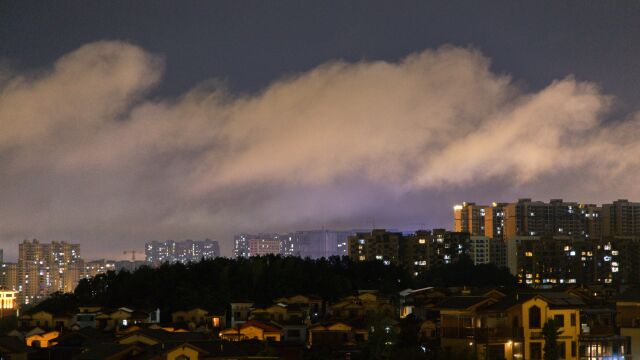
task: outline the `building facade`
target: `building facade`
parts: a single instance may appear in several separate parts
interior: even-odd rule
[[[149,242],[145,244],[145,259],[147,263],[156,266],[166,262],[171,263],[179,262],[185,264],[189,262],[197,262],[203,259],[212,259],[220,256],[219,246],[217,241],[207,239],[202,241],[185,240],[183,241],[173,241],[171,240],[162,242],[156,241]]]
[[[65,292],[72,292],[80,279],[83,265],[80,258],[80,245],[63,242],[40,243],[37,239],[30,241],[25,240],[19,246],[19,253],[17,267],[17,289],[20,293],[19,301],[26,304],[38,302],[54,292],[60,291]]]

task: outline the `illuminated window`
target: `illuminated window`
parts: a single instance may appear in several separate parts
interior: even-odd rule
[[[419,239],[419,244],[425,244],[426,243],[426,239]]]
[[[532,257],[533,255],[533,253],[531,251],[527,251],[525,254],[526,257]]]

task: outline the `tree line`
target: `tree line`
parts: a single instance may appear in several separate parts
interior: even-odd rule
[[[324,300],[334,301],[362,289],[377,290],[384,294],[393,295],[406,288],[463,286],[499,286],[510,288],[516,287],[516,279],[504,268],[499,268],[491,264],[475,266],[466,256],[455,263],[432,268],[417,277],[401,266],[384,264],[380,261],[359,262],[346,257],[333,257],[316,260],[305,258],[270,255],[258,257],[233,259],[226,258],[204,259],[198,262],[183,264],[164,264],[156,268],[144,266],[132,272],[124,270],[117,272],[112,271],[90,278],[81,280],[73,293],[56,293],[35,306],[34,310],[44,310],[56,313],[67,311],[71,312],[81,305],[95,305],[114,308],[125,306],[143,310],[160,309],[164,320],[174,311],[198,307],[211,311],[224,311],[230,302],[241,301],[252,301],[258,306],[268,306],[275,298],[300,294],[321,296]]]

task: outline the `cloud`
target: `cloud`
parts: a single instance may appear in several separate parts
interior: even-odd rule
[[[603,122],[614,100],[593,84],[568,77],[556,80],[540,91],[527,91],[515,85],[509,76],[492,72],[489,59],[474,49],[447,46],[410,55],[398,61],[327,62],[308,72],[279,79],[258,93],[240,95],[227,92],[222,86],[199,86],[177,98],[154,98],[147,95],[161,79],[163,59],[127,42],[93,42],[59,59],[51,68],[28,74],[2,72],[0,83],[0,214],[0,232],[6,249],[25,237],[79,241],[88,257],[116,256],[120,248],[141,247],[146,240],[211,236],[225,241],[237,231],[293,230],[297,227],[344,226],[364,227],[375,217],[384,224],[406,227],[427,218],[432,225],[448,225],[451,204],[462,196],[476,196],[479,202],[502,196],[580,196],[577,201],[607,201],[616,196],[639,196],[634,184],[640,159],[640,115],[634,114],[615,122]]]

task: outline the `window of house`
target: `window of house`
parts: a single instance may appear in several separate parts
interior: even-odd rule
[[[564,315],[560,314],[554,316],[554,322],[557,328],[558,327],[564,327]]]
[[[574,313],[573,312],[570,316],[570,320],[571,326],[576,326],[576,314]]]
[[[541,328],[541,312],[539,307],[534,305],[530,308],[529,309],[529,328]]]
[[[530,359],[533,360],[541,360],[542,358],[542,347],[540,342],[534,342],[530,343]]]
[[[561,359],[565,359],[566,357],[566,349],[565,342],[559,342],[557,343],[558,355],[559,355],[558,358]]]
[[[571,355],[572,357],[576,357],[577,351],[577,345],[575,341],[571,342]]]

